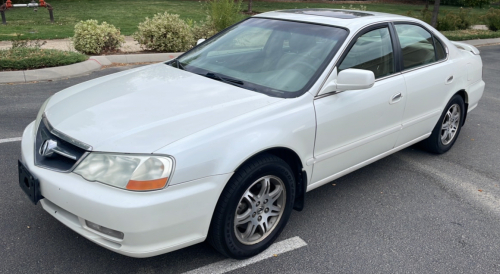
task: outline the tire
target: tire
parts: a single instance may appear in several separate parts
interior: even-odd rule
[[[207,240],[214,248],[224,255],[236,259],[244,259],[255,255],[267,249],[277,238],[285,226],[292,212],[295,196],[295,179],[292,171],[288,164],[280,158],[270,154],[262,154],[239,168],[229,181],[221,194],[212,218]],[[268,185],[268,191],[263,191],[264,185]],[[237,216],[240,221],[236,221]]]
[[[451,148],[457,139],[461,129],[465,115],[465,107],[463,98],[460,95],[456,94],[451,99],[446,106],[431,134],[430,137],[422,142],[422,147],[426,150],[433,153],[440,154],[444,153],[451,149]],[[448,130],[444,128],[448,125]]]

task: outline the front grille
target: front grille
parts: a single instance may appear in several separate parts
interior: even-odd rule
[[[38,127],[35,139],[35,164],[36,166],[60,172],[68,172],[72,171],[78,162],[86,155],[88,150],[91,150],[91,147],[83,143],[65,135],[59,132],[52,127],[44,115]]]

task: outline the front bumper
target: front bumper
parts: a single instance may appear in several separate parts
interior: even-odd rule
[[[116,188],[95,182],[90,182],[73,173],[62,173],[36,167],[33,160],[34,150],[33,134],[34,122],[24,130],[22,142],[22,161],[30,171],[39,181],[41,193],[45,198],[40,201],[44,209],[57,219],[67,226],[88,239],[110,250],[132,257],[149,257],[172,251],[204,241],[207,235],[210,221],[218,199],[223,188],[232,174],[226,174],[208,177],[168,187],[162,190],[149,192],[134,192]],[[87,227],[85,220],[124,233],[124,239],[113,238]]]

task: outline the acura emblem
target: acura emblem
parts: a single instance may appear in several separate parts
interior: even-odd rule
[[[39,150],[40,155],[44,156],[45,157],[51,157],[54,153],[57,147],[57,141],[56,141],[49,139],[45,141],[40,148],[40,152]]]

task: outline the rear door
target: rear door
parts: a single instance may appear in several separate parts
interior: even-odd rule
[[[419,24],[397,22],[394,24],[401,51],[401,60],[402,74],[405,80],[407,89],[407,101],[402,123],[403,128],[397,142],[396,146],[402,145],[418,138],[423,138],[430,133],[436,124],[443,110],[442,108],[448,99],[447,97],[455,86],[453,84],[457,75],[454,75],[455,68],[453,62],[448,60],[446,49],[441,41],[432,35],[432,33]]]

